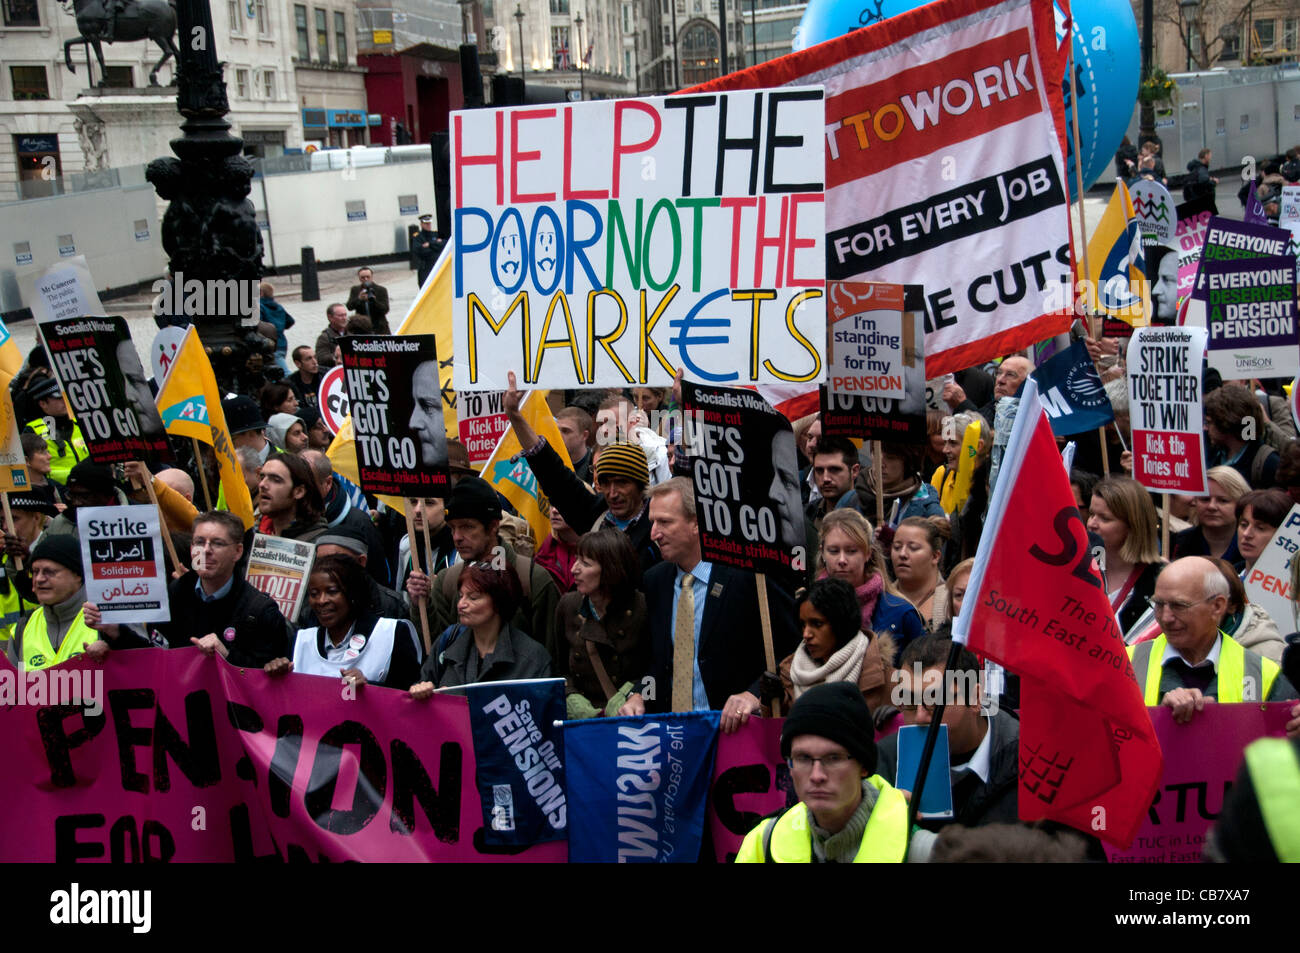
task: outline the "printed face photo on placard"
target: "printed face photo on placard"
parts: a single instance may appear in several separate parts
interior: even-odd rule
[[[76,419],[94,462],[108,464],[144,459],[153,462],[171,462],[174,457],[146,375],[123,317],[88,317],[46,322],[39,327],[53,368],[67,397],[70,414]]]
[[[684,451],[689,457],[695,490],[703,559],[788,578],[805,565],[807,548],[795,442],[790,422],[753,392],[726,388],[709,388],[683,382],[685,438]]]
[[[403,336],[348,336],[341,341],[346,390],[354,431],[359,473],[364,491],[404,497],[443,496],[449,489],[448,455],[436,343],[433,335],[407,335]]]

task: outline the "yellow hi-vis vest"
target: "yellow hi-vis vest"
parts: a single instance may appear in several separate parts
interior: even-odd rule
[[[1281,670],[1277,663],[1247,650],[1221,630],[1222,645],[1217,670],[1217,700],[1221,703],[1260,702],[1266,699]],[[1127,650],[1137,682],[1144,690],[1144,703],[1148,706],[1160,705],[1160,685],[1163,669],[1158,661],[1163,657],[1168,643],[1163,633],[1155,639],[1129,646]]]
[[[1260,811],[1269,838],[1280,863],[1300,863],[1300,762],[1292,742],[1279,738],[1258,739],[1245,749],[1245,759]]]
[[[5,579],[8,586],[7,592],[0,593],[0,642],[11,640],[15,634],[17,626],[22,616],[33,610],[33,604],[22,598],[17,589],[12,579]],[[5,571],[0,567],[0,574]]]
[[[39,607],[32,614],[22,632],[21,652],[24,670],[29,671],[51,667],[83,653],[87,645],[101,638],[100,634],[85,623],[83,611],[79,611],[56,653],[49,640],[44,609]]]
[[[53,434],[47,433],[45,418],[39,418],[26,424],[26,428],[44,439],[51,458],[51,471],[48,478],[64,485],[72,468],[78,463],[88,458],[88,451],[80,428],[70,415],[73,424],[71,438],[66,442],[54,440]]]
[[[735,859],[735,863],[813,863],[811,825],[806,805],[801,802],[777,818],[764,820],[746,836]],[[905,860],[908,843],[908,803],[902,794],[877,774],[867,779],[880,794],[872,810],[854,863],[901,863]]]

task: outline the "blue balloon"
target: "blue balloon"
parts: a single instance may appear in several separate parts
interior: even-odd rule
[[[1073,90],[1065,83],[1067,131],[1067,171],[1071,200],[1077,196],[1072,133],[1068,125],[1076,96],[1080,109],[1080,155],[1085,189],[1104,174],[1126,131],[1135,106],[1140,72],[1140,52],[1137,25],[1129,0],[1077,0],[1073,4],[1073,40],[1075,63]],[[793,48],[796,52],[923,5],[923,0],[811,0],[794,35]]]
[[[1079,109],[1080,165],[1085,190],[1111,169],[1112,177],[1114,156],[1126,132],[1135,108],[1141,69],[1139,33],[1133,10],[1128,0],[1081,0],[1073,4],[1074,96],[1068,81],[1065,87],[1067,131],[1067,171],[1072,201],[1076,197],[1077,183],[1073,151],[1072,112],[1076,95]]]
[[[811,0],[794,35],[793,50],[797,51],[843,35],[856,29],[876,23],[925,4],[928,0]]]

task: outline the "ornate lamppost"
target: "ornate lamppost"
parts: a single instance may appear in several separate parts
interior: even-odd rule
[[[211,14],[207,0],[177,0],[179,63],[177,71],[177,107],[184,119],[180,127],[183,135],[169,143],[176,156],[156,159],[149,164],[145,176],[168,205],[160,228],[172,280],[211,282],[258,282],[263,274],[263,244],[252,203],[248,199],[254,166],[242,155],[243,141],[229,133],[227,92],[216,53]],[[211,359],[220,387],[243,390],[263,380],[259,354],[270,364],[275,345],[256,333],[257,306],[251,316],[236,311],[240,294],[204,295],[224,302],[225,313],[155,316],[159,326],[193,323]]]

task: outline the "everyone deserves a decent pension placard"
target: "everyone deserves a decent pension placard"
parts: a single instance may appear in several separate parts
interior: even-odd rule
[[[818,383],[825,379],[824,112],[821,88],[795,88],[454,113],[451,126],[452,197],[455,235],[454,378],[456,390],[505,389],[507,370],[519,371],[525,384],[554,388],[671,384],[678,366],[693,380],[710,384]]]

